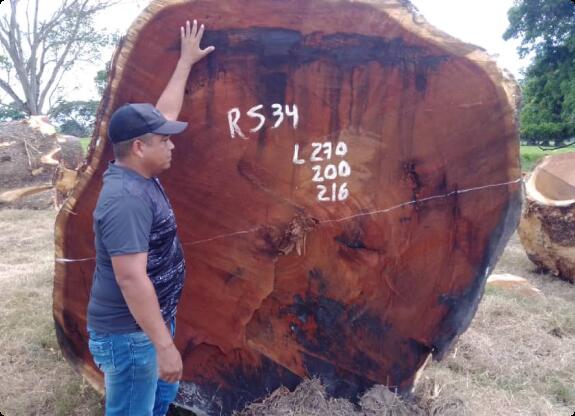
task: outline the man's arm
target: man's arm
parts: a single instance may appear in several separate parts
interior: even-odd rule
[[[181,54],[179,60],[171,78],[156,104],[156,108],[169,120],[176,120],[182,108],[185,87],[189,73],[193,65],[212,52],[215,48],[210,46],[202,50],[200,44],[204,31],[203,23],[199,28],[195,19],[192,27],[187,20],[185,27],[180,27],[181,35]]]
[[[173,342],[170,332],[163,320],[156,294],[154,287],[147,274],[146,268],[147,262],[147,252],[142,252],[111,257],[114,273],[121,291],[133,317],[142,329],[148,335],[156,350],[160,378],[171,383],[178,381],[181,377],[182,371],[182,362],[180,354]]]

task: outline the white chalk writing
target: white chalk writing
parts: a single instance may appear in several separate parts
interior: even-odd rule
[[[318,193],[316,198],[321,202],[332,202],[343,201],[349,198],[350,194],[347,181],[340,184],[336,182],[339,178],[347,178],[351,176],[352,170],[350,164],[345,160],[341,160],[337,161],[337,158],[341,159],[347,155],[348,151],[348,145],[344,142],[339,142],[335,145],[331,142],[313,142],[311,145],[311,151],[307,160],[312,163],[311,169],[313,174],[312,180],[316,185]],[[299,144],[295,144],[293,156],[292,160],[295,165],[304,165],[306,162],[306,158]],[[332,162],[323,165],[319,162]]]
[[[275,129],[281,126],[287,118],[291,118],[293,128],[297,129],[299,121],[299,112],[297,107],[295,104],[290,107],[289,105],[282,106],[281,104],[271,104],[271,117],[276,118],[271,128]],[[232,108],[227,114],[230,135],[232,139],[238,137],[242,139],[248,139],[241,129],[239,124],[242,114],[241,110],[238,108]],[[261,130],[266,124],[268,119],[263,111],[264,109],[264,105],[260,104],[249,108],[246,113],[247,117],[257,120],[257,124],[250,128],[250,133],[255,133]]]

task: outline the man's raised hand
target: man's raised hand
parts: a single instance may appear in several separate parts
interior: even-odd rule
[[[182,62],[191,66],[198,62],[210,53],[215,50],[215,46],[210,46],[204,49],[199,48],[205,28],[203,24],[198,27],[197,20],[193,20],[193,26],[190,21],[186,21],[186,24],[180,28],[181,34],[181,54],[180,59]]]

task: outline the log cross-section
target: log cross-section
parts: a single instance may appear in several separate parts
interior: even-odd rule
[[[573,165],[575,158],[575,152],[547,156],[536,166],[526,182],[526,201],[519,226],[518,231],[519,236],[529,258],[537,267],[538,271],[547,271],[560,278],[575,284],[575,172]]]
[[[473,318],[488,275],[516,225],[522,202],[516,119],[517,85],[503,73],[486,53],[432,28],[406,1],[267,0],[153,1],[131,27],[116,53],[86,166],[57,221],[54,311],[59,341],[66,356],[100,389],[102,380],[87,351],[86,309],[94,266],[92,215],[104,171],[113,154],[105,133],[111,113],[125,102],[156,102],[179,56],[179,26],[188,18],[206,24],[205,44],[217,49],[191,70],[181,117],[190,127],[175,140],[172,168],[160,177],[174,207],[187,264],[187,278],[177,316],[176,342],[182,354],[185,369],[177,404],[207,415],[230,414],[282,385],[293,387],[304,377],[319,376],[331,395],[354,399],[375,383],[408,392],[420,367],[432,355],[440,359]]]

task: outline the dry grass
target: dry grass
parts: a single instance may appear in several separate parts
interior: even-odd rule
[[[474,415],[562,415],[571,416],[575,410],[575,343],[573,338],[574,330],[572,319],[570,323],[559,316],[564,313],[574,314],[573,307],[559,297],[549,295],[543,301],[519,299],[503,294],[488,293],[470,329],[462,336],[452,354],[441,364],[435,364],[425,372],[425,377],[442,387],[442,394],[459,396]]]
[[[103,413],[100,399],[67,364],[60,353],[56,340],[52,316],[53,236],[54,211],[1,210],[0,221],[3,231],[0,235],[0,245],[2,252],[0,259],[0,370],[4,380],[0,385],[0,412],[5,416],[28,415],[98,415]]]
[[[442,363],[434,363],[426,369],[411,401],[402,401],[379,385],[365,394],[357,407],[346,401],[327,398],[320,382],[312,380],[304,383],[293,392],[283,389],[278,390],[262,403],[254,404],[241,414],[245,416],[281,415],[324,416],[474,415],[554,415],[571,416],[575,410],[575,286],[544,275],[535,274],[516,237],[513,237],[495,272],[516,274],[526,278],[545,293],[541,298],[525,298],[503,290],[488,289],[470,329],[463,335],[452,352]],[[51,211],[6,211],[0,211],[0,222],[4,231],[0,237],[1,256],[0,263],[0,370],[6,379],[0,385],[0,411],[4,416],[23,415],[102,415],[101,400],[64,361],[57,346],[52,322],[51,301],[53,266],[53,241],[52,230],[55,214]]]
[[[429,391],[409,402],[403,400],[383,386],[379,385],[374,387],[364,394],[357,406],[344,399],[329,398],[319,380],[305,380],[292,393],[286,388],[281,388],[277,390],[261,403],[255,403],[235,416],[422,416],[427,415],[464,416],[470,414],[459,398],[431,396],[436,393]],[[429,383],[424,385],[429,388]]]
[[[474,415],[561,415],[572,416],[575,411],[575,286],[546,275],[538,275],[532,272],[534,268],[527,258],[515,234],[496,268],[495,273],[512,273],[524,277],[543,292],[544,296],[540,298],[527,298],[502,290],[488,289],[470,329],[461,337],[454,350],[443,363],[434,364],[424,375],[443,387],[443,394],[458,395]]]

